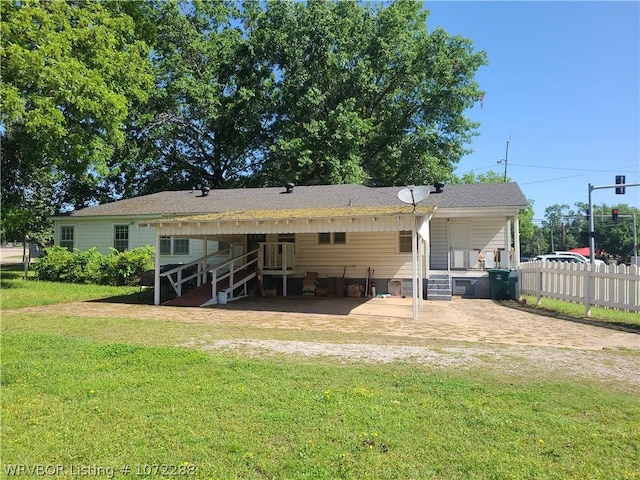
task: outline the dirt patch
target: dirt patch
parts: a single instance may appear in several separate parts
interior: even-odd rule
[[[210,351],[231,350],[255,354],[279,354],[329,357],[344,361],[385,362],[404,361],[439,367],[509,369],[509,373],[525,376],[530,372],[556,373],[615,382],[636,388],[640,383],[637,366],[640,355],[640,334],[569,321],[512,308],[495,301],[458,299],[448,302],[425,302],[418,319],[413,320],[411,299],[320,299],[313,298],[246,299],[211,308],[192,308],[120,304],[100,302],[81,302],[20,309],[2,313],[31,313],[85,317],[134,318],[200,324],[294,331],[298,330],[328,332],[345,339],[344,343],[320,341],[316,342],[245,338],[222,340],[205,336],[193,339],[188,346]],[[352,341],[357,335],[358,343]]]
[[[324,331],[422,339],[432,338],[479,343],[558,347],[586,350],[617,349],[640,349],[640,334],[574,322],[511,308],[493,300],[458,299],[448,302],[425,301],[418,319],[413,320],[411,299],[397,298],[385,299],[377,298],[366,300],[357,299],[299,298],[289,297],[285,299],[242,299],[227,305],[208,308],[174,307],[91,302],[79,302],[21,309],[15,312],[24,312],[79,316],[156,319],[192,323],[244,326],[258,328]]]
[[[443,346],[436,349],[422,346],[385,345],[367,344],[342,344],[319,342],[238,339],[209,342],[190,342],[188,346],[210,351],[226,350],[239,351],[245,354],[262,356],[266,353],[292,355],[310,357],[331,357],[342,361],[376,363],[409,362],[441,368],[486,368],[518,376],[526,376],[533,372],[548,374],[558,374],[576,376],[610,382],[621,382],[630,386],[640,386],[640,375],[636,372],[635,364],[628,356],[612,352],[604,352],[569,350],[546,347],[533,347],[485,345]]]

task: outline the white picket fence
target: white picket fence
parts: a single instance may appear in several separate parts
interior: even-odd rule
[[[583,263],[575,263],[540,261],[532,261],[519,264],[519,283],[520,293],[536,296],[539,304],[541,297],[546,297],[584,304],[587,315],[591,306],[598,306],[635,312],[640,312],[640,268],[635,265],[628,266],[622,265],[594,265]]]

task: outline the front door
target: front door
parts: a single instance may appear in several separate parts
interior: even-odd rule
[[[468,223],[455,223],[451,222],[449,225],[449,240],[451,269],[463,269],[468,268],[469,235],[469,227]]]

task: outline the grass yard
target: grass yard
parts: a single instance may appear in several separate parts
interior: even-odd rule
[[[6,310],[26,307],[78,301],[94,300],[115,297],[127,296],[131,297],[140,296],[140,301],[147,303],[151,300],[147,292],[141,292],[140,288],[131,286],[115,287],[103,285],[81,284],[72,284],[60,282],[48,282],[36,280],[33,276],[33,272],[29,272],[28,278],[24,280],[24,271],[22,265],[3,266],[0,278],[0,309]]]
[[[323,479],[346,478],[452,479],[523,478],[566,479],[640,478],[640,462],[638,458],[640,407],[635,396],[568,382],[525,382],[479,372],[439,372],[406,364],[379,365],[341,365],[330,362],[309,362],[294,358],[258,359],[229,354],[213,355],[185,348],[136,346],[123,343],[98,343],[59,335],[3,334],[2,405],[2,458],[5,465],[57,464],[69,470],[74,466],[96,465],[117,470],[129,465],[133,472],[152,474],[145,465],[192,466],[193,478],[312,478]]]
[[[617,325],[640,331],[640,314],[636,313],[604,308],[600,307],[592,306],[589,320],[613,325]],[[528,306],[537,309],[561,314],[576,318],[586,318],[584,315],[584,305],[565,301],[548,298],[542,298],[540,304],[536,306],[536,296],[526,295],[522,297],[526,300]]]
[[[640,479],[640,404],[637,389],[615,389],[610,384],[537,374],[535,370],[519,375],[474,369],[438,368],[410,363],[385,364],[343,363],[328,359],[223,352],[209,353],[176,345],[201,332],[198,326],[178,323],[83,317],[48,317],[40,313],[7,313],[8,308],[41,302],[95,299],[99,291],[69,284],[64,289],[42,282],[5,279],[3,271],[2,298],[2,386],[1,478],[41,478],[56,473],[56,478],[320,479]],[[107,297],[122,295],[127,291],[106,288],[101,294]],[[272,332],[254,332],[266,339]],[[637,361],[638,355],[629,353],[629,361]],[[251,331],[240,332],[244,339]]]

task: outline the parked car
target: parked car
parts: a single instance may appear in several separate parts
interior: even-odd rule
[[[556,253],[549,254],[539,255],[535,257],[535,260],[550,261],[562,262],[577,263],[588,263],[591,261],[589,259],[581,255],[570,252],[554,252]],[[605,264],[602,260],[594,260],[594,263],[598,265]]]
[[[580,259],[585,263],[589,263],[590,259],[586,257],[581,254],[575,252],[565,251],[554,251],[556,252],[552,252],[552,254],[563,255],[570,255]],[[607,263],[602,260],[598,259],[594,259],[594,263],[597,265],[604,265]]]

